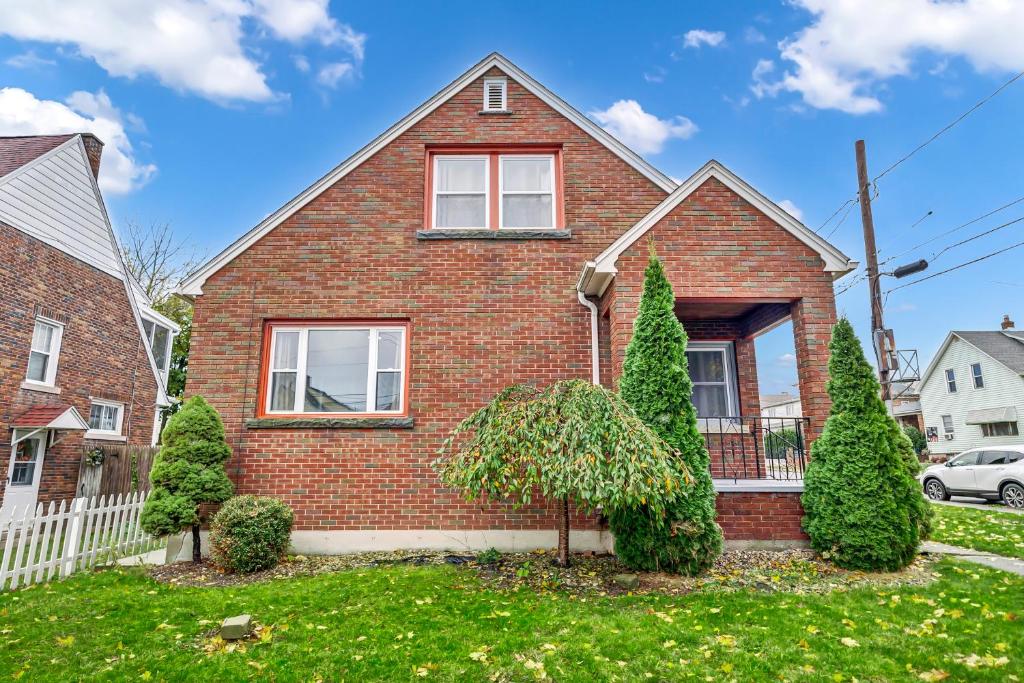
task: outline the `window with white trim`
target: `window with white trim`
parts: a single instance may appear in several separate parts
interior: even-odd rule
[[[686,355],[690,375],[693,385],[692,398],[698,418],[711,418],[732,417],[739,416],[737,383],[731,343],[692,342],[687,346]]]
[[[271,334],[267,373],[264,410],[265,414],[403,414],[406,402],[405,389],[407,335],[405,326],[329,324],[309,326],[275,324],[270,327]]]
[[[941,418],[943,425],[944,432],[947,434],[954,434],[954,425],[953,420],[951,415],[942,415]]]
[[[974,389],[980,389],[984,388],[984,380],[981,365],[980,363],[973,363],[971,366],[971,370]]]
[[[172,338],[172,334],[170,329],[164,326],[144,318],[143,323],[144,329],[149,340],[156,364],[161,372],[167,373],[171,352],[170,346]]]
[[[120,403],[98,399],[92,399],[89,416],[89,429],[85,437],[96,436],[120,436],[122,432],[124,405]]]
[[[31,341],[28,366],[26,376],[26,382],[54,387],[55,383],[61,343],[63,332],[63,325],[55,321],[43,318],[36,318]]]
[[[432,153],[429,167],[431,195],[427,219],[432,228],[481,230],[496,229],[556,229],[561,221],[559,209],[559,168],[557,151],[540,150],[527,152],[491,149],[475,153]]]
[[[954,369],[945,369],[945,376],[947,385],[947,389],[948,393],[956,393],[957,389],[956,378]]]
[[[1019,436],[1019,431],[1017,422],[994,422],[992,423],[983,423],[981,426],[982,434],[986,437],[1009,436]]]

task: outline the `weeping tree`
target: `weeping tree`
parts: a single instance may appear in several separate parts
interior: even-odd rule
[[[636,569],[670,571],[695,575],[709,567],[721,552],[723,544],[722,532],[716,521],[715,492],[710,471],[710,458],[698,426],[686,356],[687,335],[674,310],[675,297],[662,265],[654,252],[653,243],[632,338],[627,347],[619,393],[646,424],[677,452],[679,457],[692,474],[694,484],[685,496],[678,497],[659,510],[647,505],[638,508],[617,510],[608,517],[615,540],[615,553],[625,565]]]
[[[915,479],[918,466],[911,442],[888,413],[880,397],[880,386],[849,321],[843,318],[833,328],[830,349],[828,392],[833,404],[821,436],[812,445],[811,458],[805,474],[805,488],[802,500],[805,511],[803,525],[815,549],[842,567],[860,570],[898,570],[913,561],[920,542],[930,533],[931,511]]]
[[[462,490],[468,500],[486,498],[511,502],[516,507],[530,504],[535,494],[557,502],[558,564],[569,566],[570,504],[585,512],[645,506],[659,514],[689,486],[690,474],[669,445],[637,418],[632,409],[615,393],[582,380],[566,380],[542,389],[517,384],[502,391],[488,404],[459,423],[446,440],[434,465],[444,485]]]
[[[169,420],[161,435],[161,448],[156,457],[150,472],[152,490],[141,514],[140,521],[143,529],[154,536],[163,536],[191,529],[193,540],[193,562],[201,562],[199,505],[206,503],[221,503],[232,495],[233,487],[225,472],[224,463],[230,457],[231,451],[225,440],[224,428],[218,412],[200,396],[193,396]]]

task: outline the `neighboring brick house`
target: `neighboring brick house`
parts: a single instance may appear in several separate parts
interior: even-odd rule
[[[278,496],[296,509],[295,547],[305,552],[407,547],[542,547],[554,544],[553,510],[542,500],[518,510],[503,503],[468,503],[440,485],[430,465],[450,427],[510,383],[582,378],[616,385],[638,305],[651,240],[664,262],[678,299],[677,312],[691,336],[690,367],[696,383],[694,397],[713,452],[720,518],[728,539],[800,540],[799,471],[792,463],[766,463],[761,442],[754,336],[790,318],[793,322],[807,437],[819,431],[829,410],[825,386],[828,339],[835,316],[832,282],[856,264],[719,164],[712,161],[678,185],[503,57],[495,53],[482,61],[200,268],[181,289],[196,302],[187,393],[204,395],[221,413],[234,454],[227,468],[239,492]],[[610,538],[599,518],[578,517],[571,539],[575,548],[609,548]]]
[[[97,183],[103,143],[90,134],[0,138],[0,452],[4,452],[1,514],[9,514],[13,508],[75,497],[84,444],[153,444],[159,406],[168,403],[164,390],[172,337],[179,328],[157,312],[126,273]],[[151,349],[150,340],[156,341],[156,358]]]

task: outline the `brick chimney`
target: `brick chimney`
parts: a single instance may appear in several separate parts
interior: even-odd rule
[[[1009,318],[1009,315],[1004,315],[1001,324],[1001,329],[1004,330],[1012,329],[1015,327],[1015,323]]]
[[[101,140],[91,133],[82,133],[81,135],[94,176],[98,179],[99,170],[100,170],[101,157],[104,144]]]

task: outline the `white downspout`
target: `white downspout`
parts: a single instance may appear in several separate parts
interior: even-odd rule
[[[592,367],[592,383],[596,385],[601,385],[600,376],[599,330],[598,321],[598,309],[596,304],[588,299],[581,290],[577,290],[578,299],[580,304],[588,308],[591,314],[591,345]]]

